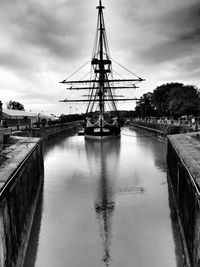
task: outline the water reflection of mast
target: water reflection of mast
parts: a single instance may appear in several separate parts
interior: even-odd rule
[[[113,200],[112,199],[112,194],[107,175],[106,170],[106,160],[103,153],[103,143],[101,143],[101,172],[102,176],[100,177],[99,188],[99,201],[96,202],[95,205],[96,214],[100,224],[100,233],[103,240],[104,249],[104,253],[103,260],[104,261],[106,266],[109,266],[110,256],[111,234],[111,220],[112,214],[114,210],[115,204]]]
[[[97,190],[97,199],[95,205],[96,216],[100,225],[100,233],[103,243],[104,254],[102,259],[107,267],[109,266],[111,257],[110,255],[111,239],[111,233],[112,217],[115,207],[115,203],[113,199],[114,195],[114,187],[110,175],[108,175],[109,170],[108,167],[112,171],[112,175],[114,175],[112,165],[117,166],[117,160],[119,152],[120,144],[120,140],[110,140],[107,142],[89,142],[91,141],[86,142],[86,149],[88,157],[92,157],[96,161],[99,157],[100,163],[99,182]]]

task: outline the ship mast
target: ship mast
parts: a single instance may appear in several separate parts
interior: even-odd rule
[[[112,72],[112,62],[109,53],[108,45],[105,27],[103,12],[104,7],[101,0],[99,0],[99,6],[97,6],[98,12],[97,29],[92,58],[91,63],[93,69],[94,77],[89,80],[82,80],[76,81],[74,80],[70,81],[66,79],[60,83],[73,85],[68,90],[82,90],[89,89],[89,98],[85,99],[69,99],[60,100],[60,102],[88,102],[87,110],[86,113],[92,111],[95,103],[98,103],[100,116],[103,118],[105,111],[105,103],[110,103],[113,109],[117,114],[116,102],[121,101],[139,100],[136,98],[118,98],[113,93],[113,89],[134,89],[138,87],[134,84],[145,80],[137,76],[132,79],[114,79]],[[87,84],[84,86],[79,86],[82,84]],[[121,82],[124,85],[120,85]],[[115,85],[118,84],[118,86]]]
[[[99,70],[99,82],[100,86],[99,95],[99,99],[100,113],[101,115],[104,114],[104,101],[102,101],[104,97],[104,81],[105,79],[104,74],[105,76],[104,71],[103,54],[103,24],[102,26],[103,20],[103,11],[102,11],[104,7],[102,5],[101,0],[99,2],[99,6],[96,8],[99,9],[99,13],[100,29],[99,28],[100,34],[100,53]]]

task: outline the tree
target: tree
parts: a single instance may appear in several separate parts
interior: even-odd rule
[[[144,117],[151,116],[155,116],[155,109],[152,103],[153,93],[149,92],[145,94],[143,94],[143,96],[137,101],[135,110],[137,114],[138,115]]]
[[[135,110],[138,116],[155,116],[159,117],[166,116],[170,116],[179,117],[183,115],[193,115],[195,116],[200,114],[200,93],[198,88],[192,85],[184,85],[181,83],[167,83],[158,87],[151,93],[144,94],[137,103]]]
[[[178,117],[182,116],[183,115],[198,115],[200,110],[200,101],[199,92],[197,88],[191,85],[182,85],[184,86],[177,87],[170,91],[169,98],[169,109],[171,113]]]
[[[172,96],[169,94],[176,88],[180,88],[184,85],[181,83],[166,83],[156,88],[153,92],[153,98],[152,100],[153,104],[157,111],[157,116],[168,116],[170,115],[169,102]]]
[[[25,108],[24,110],[24,105],[18,102],[10,100],[8,104],[7,105],[7,109],[18,110],[23,110],[24,112]]]

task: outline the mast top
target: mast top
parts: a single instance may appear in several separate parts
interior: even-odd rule
[[[97,6],[97,9],[101,10],[105,8],[106,7],[102,6],[102,4],[101,0],[99,0],[99,6]]]

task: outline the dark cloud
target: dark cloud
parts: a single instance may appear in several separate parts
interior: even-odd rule
[[[9,1],[3,1],[0,13],[0,22],[3,26],[2,31],[2,46],[5,42],[4,49],[0,53],[1,65],[15,69],[19,67],[18,71],[24,67],[33,71],[33,65],[37,65],[36,70],[40,71],[40,66],[43,61],[49,58],[59,61],[71,60],[80,57],[86,44],[84,36],[85,34],[85,26],[87,23],[86,17],[87,13],[81,12],[83,7],[82,3],[77,4],[77,1],[55,1],[49,1],[45,3],[40,1],[27,1],[23,0],[19,1]]]
[[[193,53],[197,53],[200,42],[200,23],[199,25],[200,17],[200,3],[193,3],[185,8],[181,6],[171,10],[167,12],[163,15],[159,17],[157,21],[154,21],[154,29],[157,33],[157,42],[149,45],[149,47],[145,48],[144,55],[150,62],[160,62],[172,60],[184,56],[193,55]]]
[[[190,40],[192,45],[200,42],[200,23],[199,25],[200,17],[200,2],[195,2],[197,3],[193,3],[189,6],[177,9],[165,15],[163,19],[164,29],[166,30],[166,34],[171,38],[175,40],[175,41],[186,42],[186,45],[190,45]]]
[[[187,34],[180,35],[179,40],[184,42],[187,41],[198,42],[199,44],[200,38],[200,28],[198,29],[196,29],[190,32],[191,33],[185,33]]]
[[[96,24],[97,11],[95,8],[99,1],[89,0],[85,1],[77,0],[50,0],[46,1],[36,0],[0,0],[0,67],[5,76],[0,86],[13,92],[16,97],[20,97],[27,102],[42,103],[46,101],[47,105],[65,97],[65,89],[57,83],[68,76],[91,56]],[[119,62],[126,66],[133,66],[132,70],[136,73],[149,79],[149,85],[153,76],[153,84],[177,79],[195,81],[200,75],[199,62],[200,58],[200,5],[199,0],[166,0],[140,0],[123,0],[103,1],[106,8],[104,13],[110,47],[111,56]]]
[[[30,70],[31,67],[29,62],[28,62],[26,58],[20,57],[13,51],[9,52],[11,53],[4,52],[0,53],[0,62],[1,66],[8,67],[8,68],[12,67],[14,69],[23,70],[28,68]]]
[[[32,5],[23,10],[22,19],[17,18],[17,24],[20,30],[15,37],[19,43],[21,39],[26,44],[37,47],[40,49],[50,53],[54,56],[57,55],[58,57],[67,56],[73,56],[74,52],[73,48],[76,44],[78,36],[79,29],[75,25],[71,17],[66,10],[66,7],[60,7],[61,9],[48,10],[40,4],[36,6]]]

